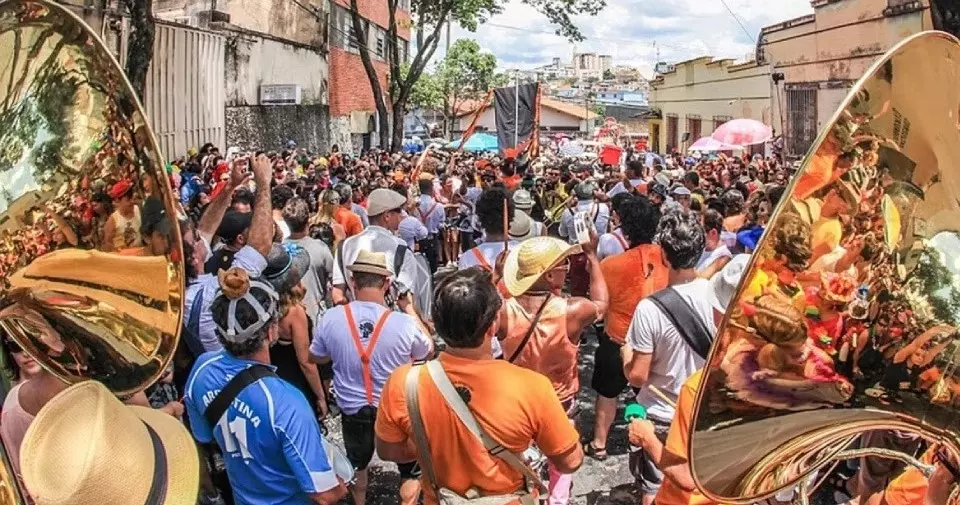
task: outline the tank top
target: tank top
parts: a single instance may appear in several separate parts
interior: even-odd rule
[[[0,434],[16,475],[20,478],[20,464],[19,457],[21,444],[28,428],[33,421],[35,416],[24,410],[19,401],[19,390],[23,382],[15,385],[9,392],[3,404],[2,415],[0,421]]]
[[[124,217],[118,210],[113,213],[113,218],[115,226],[115,234],[113,240],[114,251],[118,251],[124,249],[136,247],[143,245],[140,234],[141,222],[141,216],[139,207],[134,206],[134,213],[133,217],[129,218]]]
[[[539,319],[535,330],[513,363],[517,365],[543,374],[550,380],[561,402],[567,401],[575,396],[579,389],[579,380],[577,364],[578,346],[571,342],[567,334],[567,298],[552,295]],[[517,350],[527,333],[536,312],[528,313],[516,299],[505,300],[507,315],[507,334],[502,343],[505,359],[509,359]]]

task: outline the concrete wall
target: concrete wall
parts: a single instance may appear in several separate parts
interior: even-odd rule
[[[772,67],[772,71],[783,73],[784,79],[780,84],[779,100],[774,100],[774,117],[778,123],[777,130],[790,134],[790,113],[786,104],[785,90],[800,87],[816,90],[816,124],[819,129],[830,119],[851,86],[864,75],[873,62],[899,41],[917,32],[932,29],[928,0],[813,0],[814,14],[766,27],[761,31],[757,53],[760,62]],[[804,154],[806,143],[801,142],[795,154]]]
[[[299,147],[304,147],[314,152],[326,152],[332,144],[330,137],[330,124],[329,111],[326,105],[315,104],[296,106],[291,105],[277,106],[227,106],[225,112],[226,140],[227,146],[237,146],[244,150],[267,149],[280,149],[289,140],[295,141]]]
[[[247,33],[227,32],[225,74],[226,106],[259,105],[259,86],[274,84],[292,84],[302,86],[302,105],[328,104],[328,65],[325,56],[318,50],[310,47],[286,43]]]
[[[708,56],[676,64],[673,71],[662,74],[652,85],[650,96],[650,105],[660,109],[664,117],[676,115],[678,122],[677,134],[678,148],[684,148],[698,139],[692,138],[683,146],[679,141],[688,130],[688,118],[699,116],[701,123],[700,135],[705,136],[714,132],[714,117],[731,118],[750,118],[771,124],[771,93],[769,68],[752,62],[736,65],[730,59],[714,60]],[[668,140],[665,126],[655,147],[659,152],[666,152]]]
[[[266,0],[216,0],[216,11],[230,15],[230,24],[238,28],[270,35],[277,38],[322,48],[327,39],[329,5],[326,0],[301,0],[285,2]],[[154,9],[158,16],[164,19],[201,25],[211,8],[211,0],[155,0]]]
[[[328,93],[328,69],[326,57],[319,51],[311,47],[281,42],[253,34],[233,32],[225,32],[227,36],[225,55],[225,122],[227,146],[236,146],[246,149],[260,148],[269,149],[280,148],[287,140],[295,140],[299,146],[321,151],[328,149],[330,144]],[[270,84],[292,84],[302,86],[302,105],[259,105],[259,86]]]

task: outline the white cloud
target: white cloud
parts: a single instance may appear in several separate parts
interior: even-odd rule
[[[810,0],[726,0],[727,5],[734,11],[750,35],[746,34],[719,0],[674,0],[655,2],[648,0],[607,0],[607,7],[597,16],[576,16],[576,21],[587,40],[574,44],[554,34],[555,28],[536,10],[518,0],[510,0],[503,13],[492,18],[474,33],[454,26],[451,39],[473,38],[499,58],[501,68],[528,68],[549,62],[552,57],[559,57],[565,62],[570,60],[573,53],[589,51],[613,55],[614,63],[637,66],[648,72],[655,62],[658,49],[661,61],[674,62],[702,56],[742,58],[755,51],[755,38],[763,26],[811,13]],[[445,51],[442,39],[434,59],[440,59]]]

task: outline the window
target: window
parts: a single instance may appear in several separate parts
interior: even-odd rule
[[[689,134],[689,142],[692,143],[697,141],[701,136],[701,126],[702,122],[699,115],[689,115],[689,113],[686,117],[687,121],[687,131]]]
[[[666,131],[667,129],[666,147],[667,153],[672,153],[678,146],[678,117],[674,114],[668,114],[666,118]]]
[[[803,156],[810,147],[815,139],[818,131],[817,122],[817,89],[787,89],[786,94],[787,109],[786,142],[787,154],[791,156]]]
[[[381,60],[386,59],[386,32],[382,28],[374,26],[372,30],[375,41],[376,54]]]
[[[714,128],[715,131],[718,128],[723,124],[728,121],[732,120],[732,116],[714,116],[713,118]]]

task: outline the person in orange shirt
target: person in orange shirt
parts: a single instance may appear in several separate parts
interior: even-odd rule
[[[334,220],[344,228],[347,237],[351,237],[362,232],[364,228],[360,217],[352,211],[352,188],[346,184],[338,184],[335,189],[340,196],[340,206],[334,211]]]
[[[691,474],[688,459],[690,430],[694,412],[697,390],[702,382],[702,370],[698,370],[684,381],[678,394],[674,417],[670,426],[665,443],[661,443],[656,434],[655,425],[646,419],[631,421],[628,437],[631,445],[642,448],[664,475],[663,481],[655,497],[655,504],[660,505],[705,505],[715,503],[699,492]],[[714,324],[719,326],[729,305],[732,300],[749,261],[749,255],[738,255],[710,280]]]
[[[573,473],[581,466],[583,458],[578,433],[570,423],[549,379],[537,372],[492,357],[492,343],[499,329],[499,313],[502,301],[489,273],[476,266],[449,275],[436,289],[433,314],[436,331],[448,346],[437,360],[467,404],[483,431],[510,452],[519,454],[535,444],[553,466],[563,473]],[[405,384],[411,364],[396,369],[384,385],[375,426],[377,452],[381,459],[394,462],[424,461],[428,457],[437,482],[431,482],[425,474],[422,480],[426,505],[438,504],[435,488],[444,488],[463,496],[475,492],[481,496],[503,495],[526,491],[522,474],[500,458],[487,451],[479,439],[462,424],[424,368],[418,379],[418,402],[429,447],[420,449],[415,442],[405,394]]]
[[[576,395],[579,390],[578,359],[578,347],[585,328],[603,318],[606,312],[609,298],[605,281],[596,256],[597,236],[592,234],[590,243],[574,246],[554,237],[535,237],[510,250],[504,266],[504,284],[513,297],[506,300],[501,310],[500,321],[507,321],[497,336],[501,339],[505,359],[522,367],[539,372],[550,379],[557,396],[569,416],[575,416]],[[590,271],[590,298],[566,297],[554,294],[561,292],[569,270],[568,258],[582,248],[586,256]],[[573,482],[572,475],[566,474],[549,465],[549,505],[564,505],[568,503]]]
[[[620,356],[620,347],[624,345],[628,329],[637,305],[641,299],[668,286],[668,271],[664,264],[660,246],[653,243],[661,213],[642,195],[634,195],[622,205],[621,228],[630,248],[623,253],[606,258],[601,262],[600,267],[610,293],[610,304],[606,314],[604,329],[599,335],[599,344],[594,357],[594,369],[591,386],[598,393],[595,407],[594,438],[586,447],[588,454],[599,460],[605,459],[607,438],[617,410],[617,398],[627,385]]]

